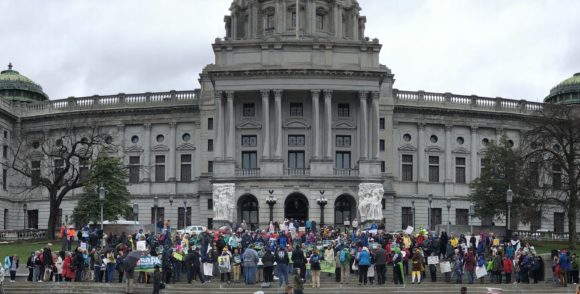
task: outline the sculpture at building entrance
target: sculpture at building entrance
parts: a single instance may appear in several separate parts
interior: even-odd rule
[[[382,184],[368,183],[360,183],[359,186],[359,190],[358,194],[359,198],[358,205],[358,209],[361,221],[361,223],[378,221],[382,220],[382,199],[384,190]]]
[[[233,219],[233,213],[235,208],[234,203],[235,184],[231,183],[227,183],[223,184],[213,184],[213,195],[214,221],[222,221],[231,222]]]

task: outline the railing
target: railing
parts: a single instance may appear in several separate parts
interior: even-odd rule
[[[516,230],[511,233],[513,234],[517,234],[520,239],[529,240],[568,240],[570,234],[566,233],[562,233],[537,231],[532,231]],[[580,235],[576,238],[580,240]]]
[[[348,177],[352,176],[355,177],[359,175],[359,170],[357,169],[336,169],[335,167],[334,172],[334,176],[339,176]]]
[[[22,230],[8,230],[0,231],[0,241],[12,241],[29,240],[46,239],[47,233],[47,229],[24,229]]]
[[[306,168],[301,168],[303,169],[297,168],[287,168],[285,169],[284,170],[284,175],[287,176],[309,176],[310,174],[310,169]]]
[[[241,168],[243,169],[236,169],[236,176],[260,176],[260,170],[259,168],[255,168],[245,169]]]
[[[464,109],[471,109],[489,111],[500,111],[516,113],[532,113],[542,109],[544,103],[525,101],[527,100],[515,100],[498,97],[494,98],[486,97],[482,97],[474,95],[460,95],[449,93],[437,93],[421,91],[408,91],[393,89],[393,95],[395,100],[395,104],[400,105],[440,106],[443,107],[456,107]]]
[[[56,113],[72,111],[136,106],[151,105],[191,104],[193,101],[199,101],[200,89],[184,91],[154,92],[130,94],[120,93],[121,94],[101,96],[97,95],[86,97],[71,97],[64,99],[30,103],[20,102],[14,102],[2,103],[0,106],[4,108],[8,107],[14,112],[21,115],[29,116]]]

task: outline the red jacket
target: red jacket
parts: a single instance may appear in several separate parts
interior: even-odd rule
[[[62,274],[64,278],[68,278],[72,280],[74,280],[75,276],[75,271],[71,270],[71,266],[72,258],[69,256],[67,256],[64,261],[63,263],[63,267]]]
[[[512,261],[508,258],[504,258],[503,261],[503,269],[505,273],[509,273],[511,274],[513,270],[513,265]]]

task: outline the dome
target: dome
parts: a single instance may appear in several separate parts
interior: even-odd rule
[[[0,98],[13,101],[29,102],[42,101],[48,100],[48,96],[43,92],[42,87],[13,69],[11,62],[8,67],[8,69],[0,72]]]
[[[580,73],[576,73],[571,77],[563,81],[553,88],[551,89],[550,94],[543,101],[547,103],[568,104],[580,104]]]

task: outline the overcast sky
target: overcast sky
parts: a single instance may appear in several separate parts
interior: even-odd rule
[[[211,45],[215,38],[224,36],[223,16],[228,13],[231,0],[33,0],[0,0],[0,69],[12,62],[15,69],[40,84],[52,99],[79,96],[192,89],[199,87],[197,79],[202,67],[214,61]],[[447,92],[540,101],[554,85],[580,71],[580,0],[359,0],[363,15],[367,16],[367,36],[380,39],[382,44],[381,63],[392,69],[396,79],[395,87],[401,89]]]

